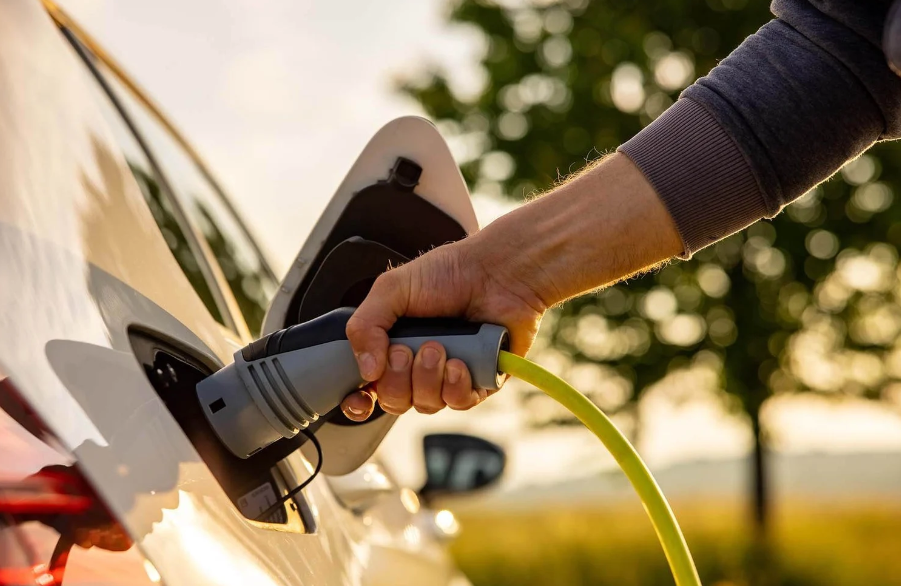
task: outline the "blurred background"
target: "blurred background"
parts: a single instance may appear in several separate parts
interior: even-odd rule
[[[697,254],[694,258],[569,303],[547,317],[533,357],[583,390],[627,431],[670,497],[706,584],[803,585],[901,584],[901,284],[897,252],[901,242],[901,146],[880,144],[780,214]],[[61,3],[147,88],[211,164],[278,269],[284,270],[368,138],[392,117],[413,113],[433,118],[461,164],[483,224],[613,149],[663,112],[687,86],[769,19],[768,3],[760,0],[456,0],[399,0],[354,3],[232,0],[202,1],[67,0]],[[475,585],[590,584],[630,585],[670,583],[667,566],[641,506],[597,441],[534,389],[513,385],[469,414],[406,415],[382,446],[381,457],[403,482],[421,483],[420,436],[427,430],[468,431],[495,440],[509,451],[508,472],[499,488],[451,505],[464,527],[452,551]]]

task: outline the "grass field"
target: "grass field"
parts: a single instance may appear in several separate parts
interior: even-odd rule
[[[755,547],[749,531],[746,512],[737,503],[679,502],[672,504],[694,555],[703,583],[708,586],[855,586],[860,585],[901,586],[901,503],[889,504],[864,500],[840,504],[799,500],[784,504],[774,511],[767,548]],[[666,563],[646,516],[637,503],[628,500],[617,507],[543,507],[508,512],[468,511],[459,514],[464,531],[452,549],[457,561],[476,586],[544,586],[559,585],[636,586],[673,584]]]

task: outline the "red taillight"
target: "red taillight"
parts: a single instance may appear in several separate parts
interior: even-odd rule
[[[54,574],[46,564],[37,564],[33,566],[26,566],[15,568],[6,568],[0,567],[0,586],[54,586],[62,583]]]
[[[0,515],[23,516],[27,517],[66,514],[78,514],[86,511],[94,504],[93,492],[76,467],[60,462],[70,459],[61,454],[56,457],[56,452],[48,446],[59,446],[59,443],[38,415],[17,391],[8,378],[0,378],[0,440],[0,444],[7,443],[18,447],[21,453],[11,454],[10,462],[19,462],[18,466],[9,471],[0,461]],[[28,470],[29,466],[40,469],[24,478],[15,468]]]
[[[131,540],[81,474],[71,455],[66,452],[47,426],[7,379],[0,379],[0,453],[7,457],[0,457],[0,586],[53,586],[62,584],[72,546],[78,543],[82,558],[95,546],[110,551],[126,551],[132,546]],[[65,581],[72,585],[101,583],[102,569],[90,568],[88,575],[93,581],[73,580]],[[146,578],[143,568],[136,575]]]
[[[44,469],[32,476],[18,482],[0,482],[0,515],[4,514],[18,516],[39,516],[59,514],[78,514],[86,511],[92,506],[92,498],[84,490],[83,481],[73,473]]]

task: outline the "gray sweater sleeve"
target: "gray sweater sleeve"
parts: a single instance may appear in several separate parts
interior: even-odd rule
[[[758,220],[776,215],[784,206],[837,171],[844,162],[860,154],[878,140],[901,137],[901,79],[890,69],[882,49],[882,37],[890,2],[873,0],[775,0],[771,6],[775,18],[746,40],[707,75],[688,88],[668,111],[619,148],[649,179],[675,221],[684,243],[684,257]]]

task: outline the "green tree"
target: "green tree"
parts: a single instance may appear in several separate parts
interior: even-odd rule
[[[582,367],[595,370],[591,380],[623,390],[617,403],[597,401],[612,410],[633,407],[650,386],[692,365],[715,371],[730,405],[743,411],[754,434],[752,502],[754,522],[763,534],[769,505],[765,461],[767,434],[761,419],[761,407],[776,393],[814,391],[835,396],[853,395],[876,399],[901,396],[894,378],[901,375],[901,352],[894,347],[901,323],[898,306],[897,247],[901,242],[901,207],[892,195],[901,178],[894,162],[901,160],[898,146],[886,143],[845,167],[841,176],[812,191],[771,222],[763,222],[696,254],[693,258],[568,303],[549,322],[551,341]],[[403,90],[418,101],[452,141],[466,146],[459,162],[473,190],[522,198],[548,187],[602,153],[611,151],[664,111],[686,85],[705,72],[770,18],[767,2],[739,0],[673,0],[650,3],[621,0],[526,1],[509,7],[489,0],[463,0],[451,6],[449,21],[481,31],[488,46],[479,64],[486,81],[478,92],[461,93],[458,81],[437,67],[404,83]]]

